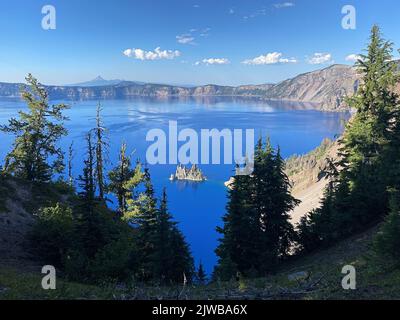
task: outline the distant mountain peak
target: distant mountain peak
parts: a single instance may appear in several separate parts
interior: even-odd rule
[[[88,87],[101,86],[105,86],[116,85],[124,81],[122,80],[117,79],[113,80],[107,80],[102,77],[103,76],[98,76],[92,80],[84,82],[74,84],[66,85],[69,86],[81,86]]]
[[[103,77],[99,75],[100,76],[98,76],[91,81],[106,81]]]

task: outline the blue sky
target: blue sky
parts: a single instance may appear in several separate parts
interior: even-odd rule
[[[375,23],[380,25],[385,36],[400,47],[400,26],[399,22],[400,2],[396,0],[255,0],[148,0],[144,1],[128,0],[28,0],[0,0],[0,82],[22,82],[27,73],[32,73],[42,82],[48,84],[65,84],[89,80],[99,75],[107,79],[119,79],[178,84],[203,84],[212,83],[230,85],[277,82],[301,73],[321,68],[333,63],[353,63],[345,58],[352,54],[358,54],[365,47],[371,26]],[[42,7],[48,3],[56,8],[56,30],[42,30]],[[344,30],[341,25],[343,5],[352,4],[356,9],[356,30]]]

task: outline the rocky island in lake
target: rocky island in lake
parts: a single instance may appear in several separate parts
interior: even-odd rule
[[[200,182],[206,180],[206,178],[196,164],[193,164],[191,168],[187,168],[183,165],[179,164],[177,167],[175,174],[171,174],[170,180],[172,181],[179,180],[184,180]]]

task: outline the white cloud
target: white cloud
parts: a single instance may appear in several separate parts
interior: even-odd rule
[[[270,7],[266,7],[264,6],[263,8],[251,13],[249,13],[247,14],[242,17],[244,21],[249,21],[249,19],[257,18],[257,17],[261,16],[265,16],[272,10]],[[295,6],[295,3],[291,2],[284,2],[280,3],[276,3],[271,6],[276,9],[281,9],[293,7]],[[232,10],[231,14],[235,12],[231,9]]]
[[[196,41],[195,43],[196,37],[208,37],[211,30],[209,27],[201,29],[194,28],[190,29],[189,32],[179,35],[176,36],[177,42],[181,44],[186,44],[197,45]]]
[[[202,37],[208,37],[209,35],[210,30],[211,32],[211,28],[207,28],[209,27],[205,28],[201,30],[199,35]]]
[[[230,64],[230,62],[228,59],[224,58],[207,58],[209,59],[204,59],[201,61],[199,61],[195,62],[195,65],[205,64],[208,65],[223,65]]]
[[[274,4],[274,7],[278,9],[285,8],[293,7],[296,5],[292,2],[284,2],[282,3],[278,3]]]
[[[234,14],[235,12],[236,11],[232,8],[229,9],[229,14]]]
[[[177,42],[183,44],[195,44],[194,42],[195,38],[190,34],[184,34],[176,36]]]
[[[268,53],[264,55],[261,55],[252,59],[249,59],[242,62],[243,64],[252,65],[264,65],[275,64],[282,63],[280,64],[293,63],[297,63],[297,60],[294,58],[284,58],[282,57],[282,53],[276,52],[271,52],[273,53]]]
[[[155,60],[168,59],[170,60],[180,56],[181,54],[179,51],[175,50],[163,50],[162,51],[160,47],[158,47],[153,51],[146,51],[142,49],[134,48],[130,49],[126,49],[123,53],[125,56],[134,58],[140,60]]]
[[[252,13],[248,15],[243,16],[243,18],[246,22],[248,19],[252,19],[260,16],[265,16],[267,13],[267,9],[265,8],[258,10],[253,13]]]
[[[307,61],[310,64],[316,65],[321,64],[333,63],[332,56],[330,53],[314,53],[312,57],[308,57]]]
[[[360,58],[361,60],[361,56],[356,54],[352,54],[348,55],[345,59],[346,61],[353,62],[357,62]]]

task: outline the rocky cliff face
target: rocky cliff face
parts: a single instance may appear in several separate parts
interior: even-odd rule
[[[175,174],[172,174],[170,178],[171,181],[178,180],[185,180],[198,182],[205,181],[206,177],[202,174],[201,170],[199,169],[197,165],[192,165],[191,169],[184,167],[186,166],[178,165]]]
[[[327,110],[338,110],[347,108],[344,102],[345,96],[351,96],[358,90],[360,76],[356,72],[355,68],[343,65],[334,65],[325,69],[303,74],[291,79],[282,82],[272,87],[267,93],[267,97],[271,99],[278,99],[318,103],[320,109]]]
[[[228,86],[208,85],[191,88],[157,84],[145,84],[134,82],[124,81],[114,85],[104,86],[46,86],[51,99],[70,99],[74,100],[89,99],[111,99],[125,98],[137,96],[152,97],[228,96],[255,97],[268,100],[285,100],[314,103],[316,109],[335,111],[346,109],[344,98],[354,94],[358,87],[360,77],[353,67],[342,65],[334,65],[324,69],[300,75],[277,84],[247,85],[235,87]],[[0,97],[18,97],[21,84],[0,83]]]
[[[191,88],[156,84],[141,84],[130,82],[122,82],[116,85],[106,86],[92,86],[88,87],[74,86],[46,86],[47,91],[52,99],[86,99],[109,98],[124,98],[137,96],[150,97],[166,97],[181,96],[185,97],[194,96],[265,96],[267,90],[274,85],[245,86],[233,87],[228,86],[208,85]],[[19,84],[0,83],[0,97],[18,97],[20,90],[25,85]]]
[[[19,84],[5,83],[0,83],[0,97],[19,97],[20,95],[20,90],[23,85]]]
[[[291,222],[295,225],[299,222],[301,218],[307,214],[312,210],[320,207],[324,194],[324,193],[329,181],[325,173],[329,166],[329,162],[327,159],[337,162],[340,158],[339,153],[339,145],[338,141],[332,141],[326,138],[319,147],[304,155],[295,155],[286,160],[286,172],[290,180],[292,187],[291,192],[293,196],[302,202],[290,213],[291,217]]]
[[[291,182],[293,188],[293,192],[297,192],[303,190],[320,181],[326,178],[325,172],[329,167],[329,163],[327,159],[330,159],[336,163],[339,159],[339,145],[338,141],[332,141],[327,138],[322,141],[320,146],[305,155],[294,155],[286,160],[286,172]]]

